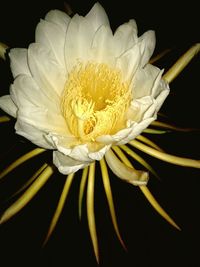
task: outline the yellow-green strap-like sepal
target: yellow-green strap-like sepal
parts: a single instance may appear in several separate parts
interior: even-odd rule
[[[189,128],[184,128],[176,126],[172,124],[167,123],[158,121],[156,121],[158,120],[154,121],[150,124],[153,126],[159,127],[164,129],[176,131],[184,132],[199,131],[199,129]]]
[[[140,142],[136,140],[133,140],[129,142],[129,144],[138,149],[150,155],[163,161],[169,162],[169,163],[181,166],[187,167],[200,168],[200,160],[198,160],[187,158],[179,157],[174,155],[168,154],[164,152],[159,151]]]
[[[104,158],[100,160],[100,165],[101,169],[102,177],[104,188],[106,195],[109,207],[110,212],[113,225],[117,236],[124,249],[127,250],[125,245],[121,237],[118,226],[116,216],[115,210],[112,193],[111,188],[108,171],[107,168],[106,163],[104,159]]]
[[[8,47],[7,45],[1,42],[0,43],[0,59],[1,57],[4,61],[6,58],[5,56],[6,52],[6,51]]]
[[[0,123],[2,123],[10,121],[10,117],[6,116],[0,116]]]
[[[26,161],[46,151],[46,150],[41,148],[38,148],[34,149],[20,157],[6,168],[0,173],[0,179],[1,179],[13,170]]]
[[[118,147],[115,147],[115,151],[119,156],[120,158],[120,154],[119,149],[121,148],[123,150],[131,157],[141,164],[143,166],[149,171],[156,177],[159,178],[159,177],[155,170],[141,157],[127,146],[125,145],[120,145],[120,148]]]
[[[149,202],[158,213],[168,222],[177,229],[180,230],[180,228],[174,221],[165,211],[156,200],[149,190],[146,186],[140,186],[140,188],[142,192],[145,196]]]
[[[78,207],[79,219],[81,219],[82,213],[82,205],[83,197],[84,193],[87,180],[88,174],[88,167],[89,166],[85,167],[82,173],[82,175],[81,179],[79,192]]]
[[[193,58],[196,55],[200,52],[200,43],[198,43],[193,46],[177,60],[175,64],[163,75],[163,79],[169,83],[173,81],[179,74],[189,63]]]
[[[174,221],[165,211],[160,205],[157,201],[153,196],[147,187],[148,186],[139,186],[139,187],[149,202],[158,213],[168,222],[175,227],[175,228],[180,229],[176,223]],[[131,163],[128,159],[121,150],[121,153],[119,154],[120,158],[124,163],[125,164],[129,167],[133,167]]]
[[[140,135],[135,138],[140,141],[141,141],[146,144],[160,151],[163,151],[163,149],[161,148],[156,144],[148,138],[142,135]]]
[[[32,183],[43,171],[48,165],[46,162],[45,164],[43,164],[41,168],[39,168],[25,184],[11,196],[11,198],[19,194],[29,187]]]
[[[47,166],[34,182],[31,185],[22,195],[19,199],[10,206],[3,214],[0,220],[0,223],[4,223],[5,222],[20,211],[36,194],[43,186],[47,181],[53,173],[53,167],[51,166]]]
[[[51,221],[49,229],[43,244],[44,245],[46,244],[55,228],[60,216],[64,206],[66,199],[68,195],[69,190],[74,177],[74,173],[72,173],[67,176],[65,184],[63,190],[59,199],[57,207],[53,217]]]
[[[164,134],[170,132],[167,130],[168,131],[164,130],[161,130],[149,128],[145,128],[147,129],[143,130],[143,133],[154,134]]]
[[[150,59],[149,63],[152,64],[156,62],[162,58],[172,50],[170,49],[165,49],[165,50],[161,52],[152,58]]]
[[[88,179],[87,190],[87,217],[89,229],[90,234],[93,246],[95,256],[98,263],[99,263],[99,256],[98,241],[97,236],[95,219],[94,208],[94,193],[95,175],[95,162],[94,162],[90,164],[89,169]]]

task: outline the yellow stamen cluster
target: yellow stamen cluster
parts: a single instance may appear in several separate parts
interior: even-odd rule
[[[77,64],[72,70],[69,75],[62,94],[61,101],[61,111],[72,134],[81,140],[81,142],[88,141],[94,141],[96,137],[107,134],[113,134],[126,126],[126,112],[132,99],[132,95],[128,81],[123,81],[121,72],[117,69],[110,68],[108,65],[101,63],[95,63],[89,62],[86,64]]]

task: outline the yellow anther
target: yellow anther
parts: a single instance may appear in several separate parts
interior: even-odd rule
[[[74,67],[68,77],[61,99],[61,107],[62,113],[71,132],[83,142],[95,140],[96,137],[107,134],[113,134],[126,126],[126,117],[125,115],[128,107],[132,99],[132,96],[128,81],[123,81],[121,73],[118,69],[111,69],[107,64],[92,63],[90,62],[84,65],[80,63]]]

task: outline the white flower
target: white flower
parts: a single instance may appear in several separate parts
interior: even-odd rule
[[[16,132],[25,137],[38,146],[48,149],[53,149],[53,161],[61,173],[68,174],[83,168],[95,160],[100,160],[112,145],[125,144],[140,134],[156,117],[157,113],[169,92],[168,84],[162,78],[163,71],[148,63],[153,53],[155,45],[155,36],[153,31],[148,31],[138,38],[136,22],[132,20],[118,27],[114,34],[112,33],[106,13],[99,3],[96,3],[87,15],[83,17],[76,14],[71,18],[61,11],[53,10],[46,15],[45,19],[40,21],[36,28],[35,43],[30,44],[28,49],[11,49],[9,54],[14,81],[10,88],[10,94],[0,98],[0,107],[9,114],[17,119],[15,126]]]

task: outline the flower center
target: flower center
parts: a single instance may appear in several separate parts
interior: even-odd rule
[[[70,73],[61,97],[61,111],[72,134],[79,138],[82,141],[94,141],[96,137],[107,134],[113,134],[126,126],[126,112],[132,98],[130,87],[128,82],[123,82],[121,72],[117,69],[111,69],[108,65],[101,63],[92,63],[90,62],[86,64],[79,64],[74,67]]]

